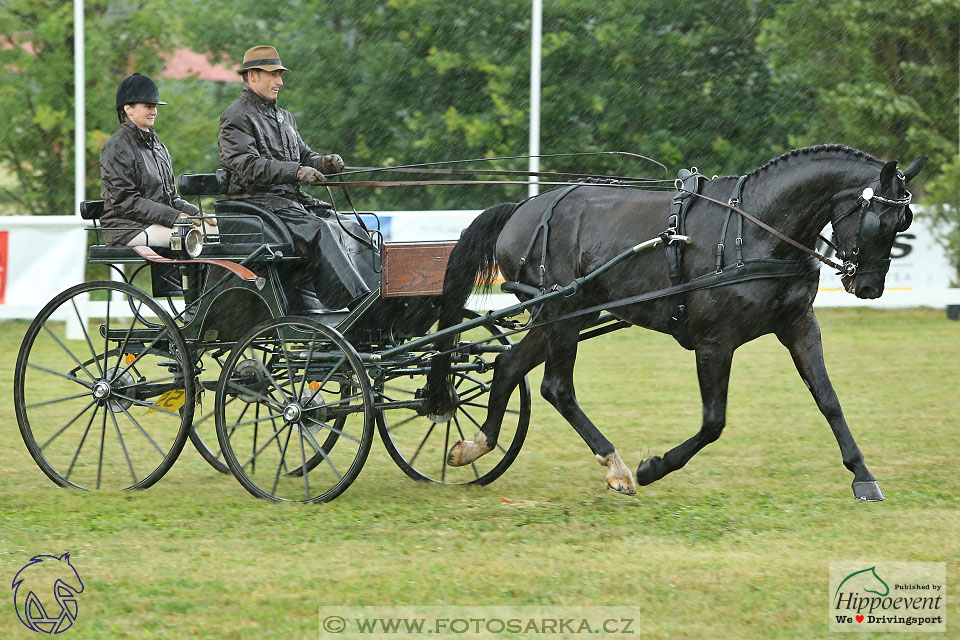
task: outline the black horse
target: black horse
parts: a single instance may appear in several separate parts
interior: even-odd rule
[[[833,222],[838,257],[844,261],[846,289],[862,299],[881,296],[894,238],[913,221],[906,184],[918,174],[927,158],[918,158],[904,172],[861,151],[835,144],[790,151],[744,176],[707,179],[685,214],[685,232],[691,239],[672,282],[663,252],[643,252],[613,267],[572,295],[543,304],[533,327],[514,348],[498,357],[486,420],[471,440],[457,442],[448,453],[450,465],[466,465],[495,447],[506,404],[514,388],[531,368],[545,362],[541,393],[579,433],[607,471],[608,487],[622,493],[635,494],[634,478],[611,444],[578,406],[572,376],[581,331],[596,322],[599,310],[576,316],[578,310],[606,308],[629,323],[677,336],[677,316],[687,314],[682,343],[695,351],[703,409],[700,432],[662,455],[643,459],[636,472],[637,483],[645,486],[684,466],[699,450],[719,437],[724,426],[729,376],[734,351],[748,341],[772,332],[790,352],[798,370],[838,440],[844,465],[852,472],[855,498],[882,501],[883,496],[850,432],[824,365],[819,327],[812,306],[818,287],[819,271],[809,266],[810,255],[748,219],[728,221],[728,199],[789,239],[812,249],[827,223]],[[498,267],[506,280],[528,285],[518,296],[529,300],[535,289],[570,284],[635,244],[660,235],[670,223],[672,194],[650,190],[588,185],[549,191],[519,204],[505,203],[484,211],[462,234],[447,267],[439,328],[459,323],[460,309],[479,277],[488,283]],[[795,268],[791,275],[757,273],[751,278],[687,292],[680,314],[676,294],[617,307],[617,301],[668,287],[702,276],[762,263],[801,265],[806,258],[807,269]],[[449,358],[435,356],[428,382],[426,411],[444,414],[457,399],[448,389]],[[441,353],[452,346],[452,338],[437,345]],[[740,230],[734,242],[726,226]]]

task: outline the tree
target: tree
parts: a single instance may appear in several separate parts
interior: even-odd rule
[[[960,34],[955,3],[927,0],[906,3],[895,0],[796,0],[782,5],[766,24],[759,41],[768,56],[783,99],[776,112],[777,120],[791,131],[790,142],[796,146],[829,141],[848,144],[888,159],[899,159],[905,163],[922,154],[931,159],[912,191],[918,196],[925,190],[925,203],[947,205],[938,209],[937,218],[960,226],[960,161],[957,154],[958,88],[958,55]],[[960,267],[960,231],[953,231],[949,249]]]
[[[0,133],[0,168],[12,172],[16,183],[0,187],[0,194],[11,203],[15,213],[44,214],[69,214],[73,209],[74,152],[73,16],[71,3],[51,0],[5,0],[0,9],[0,113],[4,113],[5,127]],[[86,43],[87,197],[99,197],[99,147],[118,127],[114,105],[115,88],[121,79],[135,70],[156,78],[163,64],[158,52],[171,50],[180,39],[179,0],[160,4],[130,0],[85,0]],[[158,130],[173,154],[175,165],[191,154],[196,136],[194,109],[178,112],[177,129],[164,127],[164,111],[158,119]],[[173,92],[201,105],[211,90],[195,83],[181,82]],[[215,144],[216,126],[209,126],[208,144]],[[199,155],[215,160],[209,147]],[[170,85],[161,83],[161,91],[174,89]]]
[[[235,2],[229,15],[208,4],[191,13],[192,28],[212,52],[226,52],[234,63],[251,43],[274,42],[291,69],[280,101],[294,112],[305,141],[324,150],[340,151],[351,165],[375,166],[479,157],[522,155],[527,150],[529,101],[530,4],[508,0],[457,4],[442,0],[364,0],[350,4],[325,0],[267,5],[251,1]],[[764,16],[773,14],[762,3],[713,1],[666,6],[652,0],[630,3],[557,0],[544,4],[542,153],[627,150],[661,158],[675,170],[681,163],[717,173],[745,171],[785,149],[786,137],[778,133],[770,113],[774,100],[770,75],[754,44]],[[436,187],[363,192],[363,205],[373,208],[415,208],[480,207],[505,199],[518,200],[526,195],[525,187]],[[543,169],[668,177],[656,166],[607,156],[544,160]],[[526,169],[525,159],[472,166],[488,168]]]

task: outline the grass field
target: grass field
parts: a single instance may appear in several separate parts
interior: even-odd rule
[[[726,432],[682,470],[626,498],[604,489],[603,471],[572,429],[537,396],[529,435],[519,458],[502,478],[488,487],[446,487],[412,482],[395,467],[377,439],[360,479],[341,497],[328,505],[277,505],[253,499],[231,476],[215,474],[189,445],[169,475],[148,491],[84,493],[56,488],[36,467],[20,439],[12,404],[13,365],[26,322],[0,323],[0,362],[7,396],[0,409],[0,581],[7,585],[32,555],[69,553],[86,586],[71,638],[316,638],[320,605],[616,605],[640,608],[636,632],[650,638],[828,638],[829,563],[845,561],[945,561],[948,591],[960,587],[960,323],[947,321],[942,310],[821,310],[827,364],[851,428],[888,500],[882,503],[857,503],[831,432],[796,373],[787,351],[770,335],[744,347],[735,356]],[[634,328],[583,344],[577,378],[580,402],[632,468],[649,453],[662,453],[697,431],[701,414],[693,357],[664,336]],[[0,607],[0,638],[35,637],[17,619],[10,590]],[[948,632],[932,636],[960,638],[960,609],[955,596],[948,598]]]

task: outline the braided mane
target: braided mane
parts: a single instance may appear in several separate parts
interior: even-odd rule
[[[834,152],[853,156],[876,162],[883,162],[865,152],[844,145],[836,144],[824,144],[815,146],[792,150],[777,157],[769,161],[760,167],[748,173],[747,176],[752,176],[775,167],[779,163],[786,161],[793,157],[801,156],[819,153]]]

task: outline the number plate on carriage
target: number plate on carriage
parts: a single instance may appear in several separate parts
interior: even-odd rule
[[[185,401],[185,389],[171,389],[163,394],[155,400],[152,408],[148,409],[145,415],[153,412],[157,412],[162,409],[167,411],[174,412],[180,409],[183,405]]]

